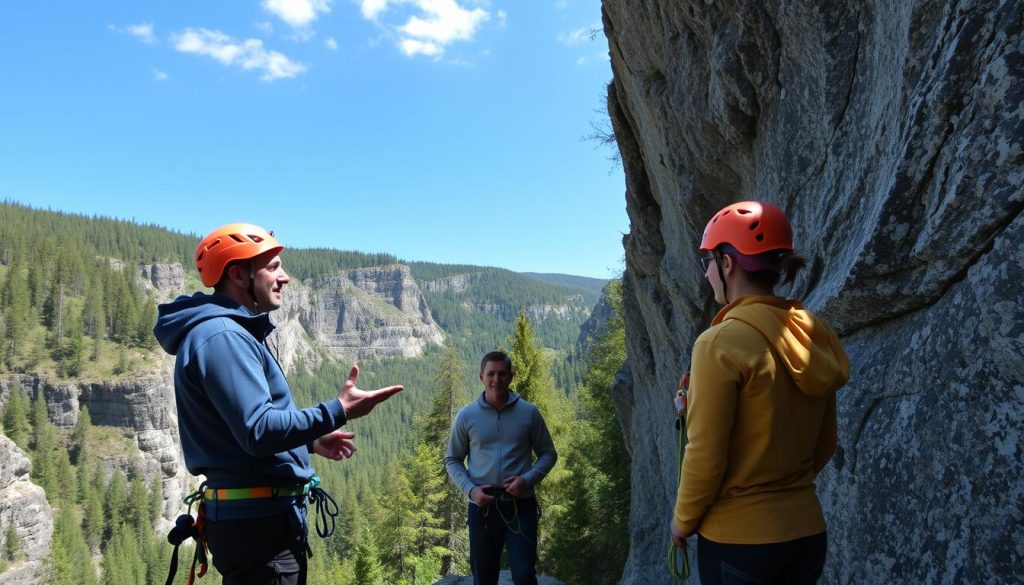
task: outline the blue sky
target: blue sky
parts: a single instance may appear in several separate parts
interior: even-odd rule
[[[128,218],[198,235],[227,222],[250,221],[274,230],[286,245],[392,253],[404,259],[503,266],[515,270],[609,277],[622,263],[621,235],[628,231],[622,170],[609,160],[611,149],[583,139],[598,125],[607,125],[602,102],[611,73],[604,34],[589,35],[600,26],[600,0],[202,0],[62,1],[36,0],[0,6],[0,198],[56,210]]]

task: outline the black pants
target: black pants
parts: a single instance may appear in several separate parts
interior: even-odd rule
[[[538,518],[538,506],[535,498],[514,500],[496,500],[492,506],[483,510],[471,502],[468,506],[468,522],[470,543],[470,556],[475,585],[498,585],[502,551],[506,547],[514,585],[537,585],[536,572]]]
[[[826,558],[827,538],[824,532],[819,534],[787,542],[755,545],[716,543],[698,535],[698,568],[701,585],[814,585],[821,576]]]
[[[305,523],[294,513],[252,519],[207,521],[205,529],[213,564],[223,577],[223,585],[305,585],[307,568]]]

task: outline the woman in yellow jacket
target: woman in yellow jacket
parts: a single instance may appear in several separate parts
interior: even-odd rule
[[[704,271],[718,304],[725,305],[694,344],[686,418],[687,441],[671,530],[673,541],[681,547],[689,535],[698,533],[697,555],[701,584],[817,583],[824,565],[827,544],[825,523],[812,480],[829,460],[836,446],[836,391],[849,380],[849,361],[833,328],[801,306],[800,301],[774,296],[773,289],[781,279],[789,282],[806,261],[794,253],[791,227],[782,210],[767,203],[739,202],[721,209],[707,224],[700,247]]]

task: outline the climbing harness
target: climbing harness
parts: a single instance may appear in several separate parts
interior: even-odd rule
[[[681,478],[681,468],[684,452],[685,420],[687,404],[686,394],[689,382],[689,371],[686,371],[680,380],[678,387],[676,400],[677,418],[676,422],[677,430],[677,450],[678,456],[677,487]],[[676,581],[685,581],[689,579],[691,573],[688,553],[686,547],[678,547],[670,539],[668,555],[669,572]]]
[[[319,486],[321,479],[316,475],[306,483],[295,487],[266,486],[243,488],[207,488],[205,482],[194,492],[185,497],[183,501],[188,507],[188,513],[179,516],[167,538],[174,547],[167,579],[165,585],[172,585],[177,570],[179,545],[189,538],[196,540],[196,550],[189,576],[188,585],[193,585],[196,577],[202,578],[208,570],[208,552],[205,531],[206,502],[285,497],[306,497],[316,512],[315,528],[318,536],[325,539],[334,533],[339,509],[334,499]],[[312,550],[304,539],[307,556],[312,557]],[[192,506],[198,502],[196,517],[192,517]],[[200,572],[196,573],[197,562],[200,566]]]
[[[490,488],[492,489],[484,492],[494,497],[495,501],[493,505],[481,509],[484,530],[488,530],[488,520],[491,508],[496,509],[500,518],[510,533],[519,535],[529,543],[533,544],[535,542],[525,535],[522,530],[521,518],[518,513],[518,499],[511,495],[501,488]],[[512,501],[512,513],[510,517],[507,517],[500,507],[499,502],[507,502]],[[541,509],[538,501],[537,507],[538,517],[538,523],[541,515]]]

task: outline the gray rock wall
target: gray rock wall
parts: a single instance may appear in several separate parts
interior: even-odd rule
[[[185,468],[180,447],[172,377],[173,361],[164,358],[164,366],[158,371],[128,380],[64,382],[33,375],[11,376],[0,379],[0,408],[6,403],[13,380],[17,381],[32,399],[41,392],[47,404],[49,420],[60,428],[69,429],[76,424],[82,406],[88,406],[92,424],[118,428],[124,433],[126,440],[137,448],[129,453],[94,453],[109,472],[118,468],[130,478],[139,473],[148,482],[159,477],[164,498],[163,521],[157,527],[158,531],[169,527],[171,520],[180,512],[182,499],[194,481]]]
[[[345,270],[335,276],[320,278],[314,284],[306,283],[286,291],[285,304],[279,314],[274,314],[274,322],[282,326],[294,319],[317,346],[339,360],[390,356],[417,357],[429,345],[443,343],[443,333],[433,319],[430,310],[408,267],[403,265]]]
[[[625,294],[629,364],[614,392],[634,460],[630,555],[622,583],[668,583],[663,557],[674,492],[676,459],[670,398],[696,335],[706,327],[715,309],[697,265],[696,246],[709,215],[731,201],[754,197],[779,204],[792,217],[798,247],[810,260],[809,269],[783,294],[799,297],[836,325],[854,362],[851,382],[839,397],[840,449],[817,483],[830,527],[830,554],[824,582],[1010,583],[1024,579],[1024,485],[1021,442],[1024,419],[1024,315],[1020,298],[1024,276],[1024,43],[1021,33],[1024,1],[838,1],[604,0],[603,11],[614,75],[609,91],[609,111],[624,167],[631,231],[624,239],[627,263]]]
[[[11,526],[16,531],[20,545],[21,559],[10,564],[6,571],[0,574],[0,585],[21,585],[35,582],[43,569],[45,560],[49,553],[53,528],[52,513],[42,488],[32,483],[29,478],[31,464],[26,454],[4,435],[0,434],[0,547]]]

